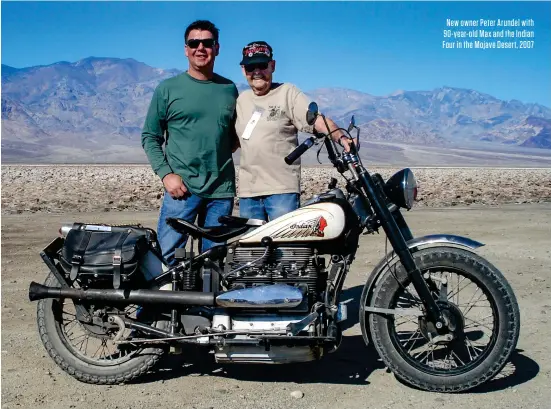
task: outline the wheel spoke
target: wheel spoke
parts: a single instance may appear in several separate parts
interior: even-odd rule
[[[100,345],[97,350],[96,350],[92,356],[93,359],[100,350],[101,350],[102,344],[100,344]]]
[[[467,338],[465,338],[465,342],[467,346],[467,351],[469,346],[470,346],[475,354],[474,359],[476,359],[479,355],[480,354],[475,352],[477,352],[477,347],[473,345],[469,339]],[[479,348],[478,348],[481,352],[483,350]],[[471,360],[473,360],[472,357]]]
[[[478,286],[476,290],[473,294],[473,295],[467,304],[468,306],[472,303],[471,302],[476,294],[480,289]],[[476,304],[476,302],[478,302],[483,295],[484,297],[484,295],[483,291],[480,295],[472,305]],[[472,306],[465,310],[467,311],[463,311],[463,315],[466,315],[472,308]]]
[[[409,349],[408,348],[408,353],[411,351],[416,344],[416,342],[414,341],[425,339],[422,335],[419,329],[417,329],[402,345],[405,347],[407,346],[409,342],[413,341]],[[420,336],[417,337],[415,336],[419,334]]]
[[[89,336],[85,336],[84,340],[83,338],[79,343],[75,344],[76,347],[77,345],[80,351],[82,347],[85,343],[86,341],[86,344],[89,338]],[[87,335],[86,333],[85,335]]]
[[[463,291],[466,288],[470,285],[475,283],[471,281],[461,288],[459,288],[460,283],[465,279],[466,279],[466,277],[462,277],[461,281],[458,281],[458,285],[456,290],[457,291],[448,295],[448,299],[450,299],[455,295],[457,294],[458,295],[457,299],[457,303],[459,303],[459,292]]]
[[[451,354],[452,358],[454,355],[464,367],[465,364],[453,350],[452,349]]]
[[[82,334],[76,337],[71,339],[70,337],[69,339],[70,341],[74,341],[82,337],[86,337],[88,335],[85,333],[83,334]],[[71,334],[73,333],[69,334],[69,335],[73,335]]]
[[[409,322],[409,323],[413,323],[416,325],[417,325],[417,321],[413,317],[409,316],[402,316],[400,321],[396,320],[395,323],[396,327],[403,325]]]
[[[477,324],[475,325],[471,325],[473,324],[468,325],[465,326],[464,329],[474,328],[474,327],[478,326],[486,328],[491,331],[493,332],[493,328],[488,327],[487,325],[483,324],[480,322],[464,316],[465,320],[471,321],[474,324]],[[483,321],[489,317],[485,317],[485,318],[481,320]],[[490,316],[493,317],[493,316],[494,315]]]

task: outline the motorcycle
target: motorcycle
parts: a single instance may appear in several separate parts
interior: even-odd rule
[[[352,143],[349,151],[340,148],[332,138],[325,118],[313,101],[306,115],[311,125],[321,116],[329,132],[315,132],[284,159],[289,165],[315,144],[326,148],[330,162],[346,180],[345,192],[336,186],[338,180],[331,178],[327,191],[316,195],[296,210],[268,222],[231,216],[220,217],[221,226],[201,228],[178,218],[166,219],[170,227],[189,235],[190,249],[176,249],[175,263],[169,266],[162,257],[155,231],[140,225],[63,224],[58,235],[40,254],[50,273],[43,285],[31,281],[28,299],[37,302],[37,321],[41,340],[52,359],[65,371],[83,383],[120,384],[140,377],[155,365],[163,355],[187,345],[202,346],[211,351],[217,364],[248,363],[279,364],[319,360],[338,349],[344,339],[341,328],[348,315],[347,305],[339,298],[359,245],[360,235],[384,231],[391,248],[367,278],[360,300],[359,321],[365,344],[372,344],[382,360],[396,378],[423,391],[464,392],[488,381],[505,366],[516,346],[520,328],[519,308],[514,292],[500,270],[473,251],[484,244],[468,238],[450,234],[435,234],[414,238],[401,212],[412,210],[419,186],[411,169],[404,168],[385,181],[380,174],[369,174],[359,155],[359,129],[352,118],[348,129],[339,128]],[[221,244],[206,251],[194,253],[194,243],[203,237]]]

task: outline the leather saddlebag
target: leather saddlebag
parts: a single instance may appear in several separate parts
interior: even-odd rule
[[[121,281],[127,281],[138,269],[141,258],[149,250],[151,241],[156,241],[155,231],[139,226],[119,226],[97,225],[75,224],[67,234],[59,259],[61,265],[72,281],[81,276],[85,276],[89,282],[112,280],[113,288],[117,289],[121,287]]]

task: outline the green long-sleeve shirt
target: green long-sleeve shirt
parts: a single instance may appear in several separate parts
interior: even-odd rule
[[[234,128],[236,99],[238,94],[235,84],[230,80],[215,74],[212,80],[201,81],[195,79],[186,72],[163,81],[155,89],[147,114],[141,137],[142,146],[154,171],[161,180],[169,173],[179,174],[189,191],[201,197],[212,198],[235,197],[235,169],[232,157],[232,148],[235,132]],[[166,145],[163,153],[163,144],[166,140]]]

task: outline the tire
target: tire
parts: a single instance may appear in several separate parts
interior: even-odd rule
[[[471,252],[452,247],[433,247],[421,250],[413,254],[416,263],[423,274],[429,269],[446,269],[446,271],[455,271],[476,284],[481,290],[480,294],[486,296],[492,312],[492,324],[490,341],[486,349],[462,370],[447,365],[443,368],[438,366],[428,367],[430,351],[426,353],[427,365],[417,362],[404,350],[394,328],[396,316],[370,313],[368,320],[373,343],[380,357],[397,378],[405,383],[425,391],[450,392],[458,392],[471,389],[491,379],[505,366],[517,344],[520,328],[520,316],[517,300],[510,286],[500,271],[481,257]],[[395,270],[386,269],[374,289],[370,305],[381,308],[395,308],[399,295],[403,290],[398,281],[404,286],[410,285],[410,281],[401,263],[397,262]],[[470,355],[468,335],[463,340],[447,344],[443,348],[463,342]],[[413,321],[413,326],[419,323],[418,329],[422,342],[426,340],[421,332],[421,321]],[[462,332],[466,334],[467,325],[463,324]],[[457,310],[461,310],[458,294]],[[433,360],[436,346],[433,345]],[[469,312],[473,307],[468,308],[464,307]],[[449,355],[454,360],[453,352]],[[458,293],[460,286],[458,281]]]
[[[133,356],[121,364],[107,365],[94,364],[84,360],[73,351],[67,347],[65,335],[61,329],[58,315],[55,311],[60,308],[60,299],[47,298],[38,301],[37,310],[37,322],[41,341],[50,356],[58,366],[73,377],[82,382],[93,384],[101,384],[108,385],[125,383],[140,377],[153,367],[160,359],[164,352],[162,348],[146,348],[135,351]],[[44,283],[48,286],[60,286],[58,281],[51,272]],[[161,322],[157,324],[163,326],[165,322]]]

